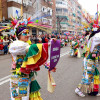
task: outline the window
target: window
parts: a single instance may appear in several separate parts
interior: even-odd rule
[[[60,8],[56,8],[57,13],[58,12],[62,12],[62,9]]]
[[[62,8],[56,8],[56,13],[60,14],[59,13],[61,14],[62,12]]]
[[[63,8],[63,12],[68,12],[68,9]]]
[[[56,1],[56,4],[62,4],[62,2]]]

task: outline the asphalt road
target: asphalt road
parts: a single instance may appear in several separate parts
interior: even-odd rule
[[[61,57],[58,64],[57,65],[57,69],[56,73],[51,73],[53,76],[55,80],[56,84],[57,85],[55,90],[52,94],[47,91],[47,71],[48,73],[47,69],[46,69],[42,66],[41,65],[41,69],[38,73],[38,76],[36,78],[40,85],[42,89],[40,90],[41,94],[41,96],[43,99],[44,100],[100,100],[100,97],[95,97],[86,95],[86,97],[84,98],[82,98],[76,95],[74,91],[78,84],[81,80],[82,74],[82,58],[69,57],[68,52],[70,48],[69,47],[65,47],[61,49]],[[5,56],[0,56],[0,100],[10,100],[9,84],[9,80],[10,76],[8,75],[12,74],[10,72],[11,60],[11,56],[9,55],[3,55]],[[82,53],[82,50],[81,51]]]

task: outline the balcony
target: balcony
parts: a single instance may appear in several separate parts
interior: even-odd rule
[[[74,13],[71,14],[75,17],[76,17],[76,14]]]
[[[77,6],[80,10],[81,10],[81,6]]]
[[[56,16],[57,17],[69,20],[68,16],[58,16],[60,15]]]
[[[80,15],[82,15],[80,11],[78,11],[76,12]]]
[[[65,16],[65,14],[68,18],[68,13],[58,12],[56,12],[56,16]]]
[[[76,20],[74,19],[71,20],[73,21],[71,22],[76,23]]]
[[[68,4],[67,1],[61,1],[63,0],[59,1],[56,1],[56,7],[59,8],[68,8]]]

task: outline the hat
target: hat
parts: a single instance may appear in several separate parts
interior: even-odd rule
[[[27,27],[21,26],[20,28],[20,26],[16,28],[16,33],[15,31],[16,35],[17,36],[21,34],[23,30],[27,29]]]
[[[86,32],[85,36],[87,36],[89,33],[90,31],[91,33],[89,37],[89,39],[95,35],[95,34],[100,32],[100,26],[98,22],[94,20],[95,21],[89,22],[88,21],[88,26],[85,26],[84,31]]]
[[[17,36],[21,34],[23,30],[27,29],[27,21],[18,20],[20,21],[16,20],[13,20],[12,23],[14,30],[14,31],[16,35]]]

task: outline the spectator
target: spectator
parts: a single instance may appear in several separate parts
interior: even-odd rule
[[[51,38],[55,38],[55,35],[53,34],[52,33]]]
[[[10,34],[9,39],[9,44],[13,42],[13,38]]]
[[[3,40],[4,50],[4,54],[7,54],[8,53],[8,49],[9,41],[8,36],[5,36]]]
[[[45,36],[45,43],[48,43],[48,38],[46,33]]]
[[[60,37],[61,36],[57,35],[57,39],[60,39]]]
[[[46,43],[45,40],[45,38],[44,33],[41,38],[42,38],[42,43]]]
[[[50,37],[48,33],[47,36],[48,40],[50,40]]]
[[[39,40],[36,34],[34,41],[36,43],[34,44],[39,43]]]
[[[32,34],[30,37],[31,44],[32,43],[33,45],[34,42],[34,38]]]

